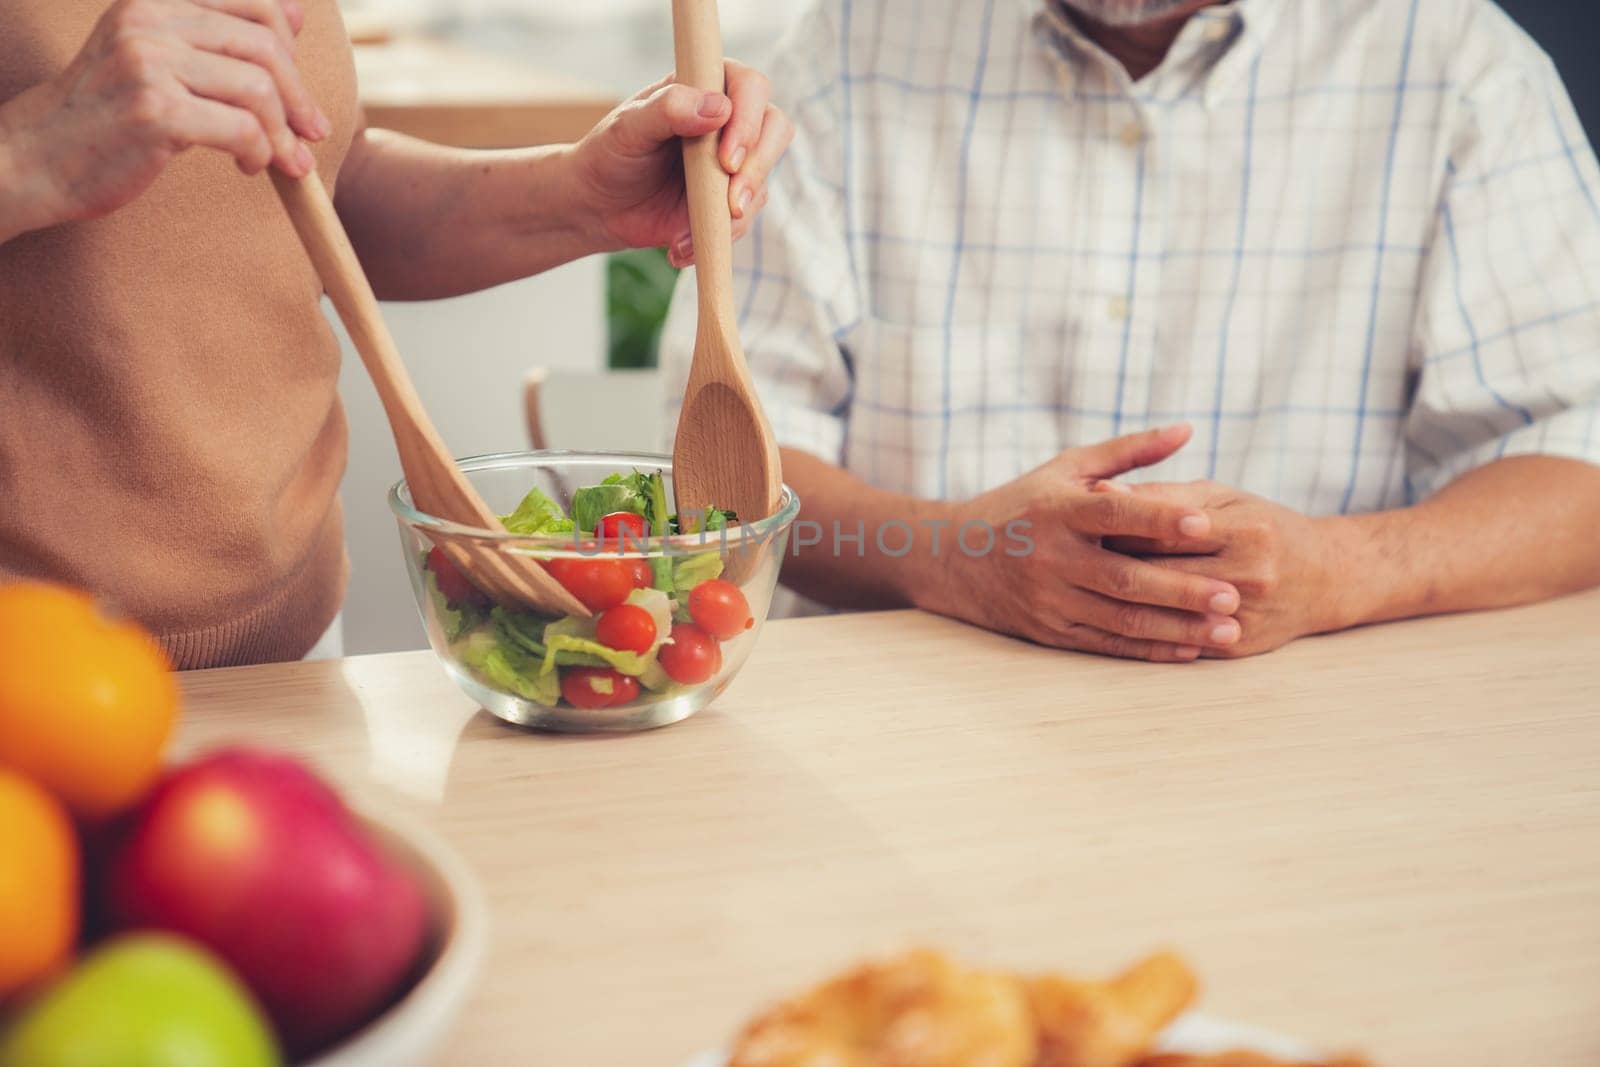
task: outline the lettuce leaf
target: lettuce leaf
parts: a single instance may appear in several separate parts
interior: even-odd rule
[[[496,635],[502,640],[528,654],[542,659],[545,652],[542,637],[546,620],[530,613],[510,610],[497,606],[490,613]]]
[[[647,500],[634,487],[622,483],[620,476],[612,475],[603,484],[579,488],[573,495],[573,521],[579,530],[589,534],[596,530],[602,517],[613,512],[629,512],[645,516]]]
[[[566,616],[547,623],[543,628],[541,640],[547,642],[549,638],[557,636],[575,636],[593,639],[595,634],[598,616],[583,618],[575,616]]]
[[[645,492],[650,502],[645,516],[651,522],[651,531],[659,538],[671,532],[672,517],[666,496],[663,474],[659,470],[648,476]]]
[[[618,511],[627,511],[645,517],[651,535],[658,538],[674,534],[715,531],[731,527],[738,520],[734,511],[714,507],[682,517],[673,513],[666,493],[663,473],[658,470],[647,474],[636,469],[627,475],[611,474],[596,485],[578,488],[573,494],[572,515],[569,519],[559,505],[539,489],[531,489],[513,513],[501,518],[510,532],[530,535],[577,530],[592,534],[603,515]]]
[[[669,640],[675,601],[661,589],[638,589],[631,591],[626,601],[647,610],[657,625],[657,640],[645,654],[613,649],[595,640],[596,619],[569,616],[549,621],[533,613],[497,607],[478,613],[476,623],[451,646],[459,662],[493,687],[551,707],[561,699],[558,667],[579,666],[608,667],[639,679],[642,685],[657,695],[670,695],[685,689],[668,676],[658,661],[659,648]],[[674,564],[692,563],[684,573],[693,582],[721,572],[721,560],[715,553],[665,561],[675,574]]]
[[[573,665],[564,657],[581,656],[589,660],[583,665],[609,666],[624,674],[640,676],[655,659],[654,653],[643,654],[611,648],[593,639],[569,634],[546,635],[547,650],[540,669],[542,673],[553,675],[557,665]]]
[[[568,532],[573,531],[573,522],[564,513],[561,506],[537,488],[532,488],[511,514],[502,517],[502,521],[509,532],[526,535]]]
[[[737,515],[733,510],[710,507],[700,511],[694,511],[686,515],[674,515],[671,520],[675,532],[680,533],[713,532],[731,527],[737,520]]]
[[[484,621],[486,616],[482,607],[473,603],[451,604],[438,585],[436,575],[430,570],[425,569],[423,580],[428,595],[433,605],[434,613],[447,641],[453,642]]]
[[[735,512],[729,509],[719,509],[714,507],[709,509],[705,526],[706,531],[715,531],[728,528],[737,522],[737,516]]]
[[[613,474],[604,479],[600,486],[589,488],[597,490],[604,489],[618,494],[615,498],[629,501],[626,509],[645,517],[652,535],[659,537],[670,532],[671,514],[666,495],[663,475],[660,469],[648,474],[636,469],[627,475]]]
[[[688,688],[672,680],[660,664],[658,659],[654,658],[639,677],[640,685],[661,697],[669,696]]]
[[[560,698],[559,675],[542,671],[542,660],[499,638],[493,628],[485,627],[473,632],[454,646],[455,654],[462,664],[481,676],[494,687],[546,706],[555,706]]]
[[[720,553],[715,551],[676,558],[673,562],[672,572],[672,592],[680,599],[686,598],[690,590],[700,582],[717,577],[722,573],[724,565]]]
[[[538,642],[526,647],[538,649],[535,653],[540,659],[542,671],[544,663],[553,660],[555,666],[577,666],[606,667],[612,665],[610,661],[587,650],[589,645],[567,645],[564,641],[560,647],[552,648],[550,643],[552,638],[577,639],[594,644],[594,639],[597,617],[583,618],[569,616],[546,623],[535,616],[533,621],[540,627]]]
[[[609,666],[625,674],[640,676],[656,659],[656,651],[667,632],[658,633],[657,644],[644,654],[610,648],[594,639],[596,620],[568,616],[545,625],[543,634],[544,652],[541,671],[553,673],[556,666]],[[659,604],[646,597],[643,602],[635,599],[636,594],[656,591],[635,591],[630,600],[646,608],[654,618],[658,613]]]
[[[674,590],[673,579],[673,559],[666,556],[652,556],[648,561],[652,574],[652,586],[655,590],[671,595]]]

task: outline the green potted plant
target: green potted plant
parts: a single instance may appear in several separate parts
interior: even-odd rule
[[[608,259],[606,271],[606,311],[608,342],[607,366],[612,370],[652,368],[657,365],[660,336],[679,272],[668,263],[665,249],[636,249],[613,254]]]

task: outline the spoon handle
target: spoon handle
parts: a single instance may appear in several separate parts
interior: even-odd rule
[[[728,177],[716,155],[721,130],[684,141],[683,154],[701,324],[715,323],[728,338],[736,332],[732,283],[732,243]],[[682,83],[706,91],[725,91],[724,59],[716,0],[672,0],[677,79]]]
[[[403,427],[429,426],[427,416],[379,310],[378,303],[326,189],[316,172],[297,179],[270,167],[271,180],[325,290],[371,378],[398,439]]]
[[[402,468],[416,504],[437,516],[492,531],[503,530],[498,518],[457,467],[428,416],[379,309],[378,302],[324,184],[315,172],[296,180],[273,168],[270,172],[274,187],[314,268],[362,360],[387,415]],[[491,548],[457,544],[447,550],[452,560],[481,588],[507,603],[550,613],[589,616],[589,610],[529,558],[503,555]]]

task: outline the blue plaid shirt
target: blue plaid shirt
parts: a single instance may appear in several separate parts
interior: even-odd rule
[[[1488,0],[1239,0],[1194,15],[1161,67],[1138,83],[1043,0],[826,0],[804,16],[771,68],[779,100],[799,127],[795,147],[773,176],[770,206],[735,254],[743,339],[779,440],[843,466],[878,487],[936,498],[966,497],[1019,476],[1064,448],[1179,419],[1194,424],[1194,441],[1144,478],[1217,479],[1314,514],[1373,510],[1415,502],[1469,469],[1511,454],[1550,453],[1600,461],[1600,172],[1556,72],[1539,48]],[[662,347],[670,395],[680,395],[693,339],[693,281],[684,276]]]

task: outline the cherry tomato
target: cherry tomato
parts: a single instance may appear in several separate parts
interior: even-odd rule
[[[621,560],[613,558],[567,558],[553,559],[545,562],[546,570],[592,612],[600,612],[621,604],[634,587],[632,570]]]
[[[482,604],[489,598],[474,586],[442,549],[436,546],[430,550],[426,558],[426,567],[434,573],[436,584],[448,603],[455,605],[467,603]]]
[[[541,561],[541,565],[559,582],[565,585],[565,577],[570,571],[571,558],[560,557]],[[575,547],[587,556],[591,558],[600,552],[601,547],[598,541],[590,539],[575,543]]]
[[[644,517],[633,512],[619,511],[604,515],[599,521],[596,533],[603,546],[621,552],[634,545],[644,543],[648,533],[648,526]]]
[[[675,623],[671,630],[671,641],[662,645],[658,655],[661,666],[671,679],[681,684],[697,684],[708,680],[720,670],[722,658],[718,641],[695,623]]]
[[[561,670],[561,694],[568,702],[579,708],[596,709],[615,706],[629,702],[638,696],[639,686],[637,679],[609,668],[585,667],[568,667]]]
[[[643,653],[647,652],[655,642],[657,635],[657,626],[655,620],[647,610],[635,604],[624,603],[603,612],[597,620],[595,636],[600,643],[614,649]]]
[[[636,677],[616,672],[616,676],[613,680],[614,692],[614,697],[610,706],[614,707],[631,702],[640,695],[640,683]]]
[[[650,588],[654,582],[654,576],[649,561],[641,558],[630,558],[623,561],[630,570],[634,588]]]
[[[740,589],[731,582],[717,578],[703,581],[693,587],[688,598],[688,610],[693,621],[719,640],[727,640],[754,626],[754,620],[746,598]]]

